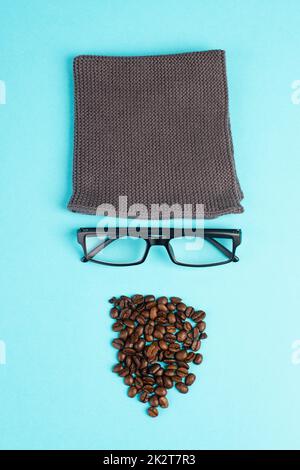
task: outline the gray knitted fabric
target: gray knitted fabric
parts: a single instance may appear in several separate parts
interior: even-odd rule
[[[118,208],[119,196],[128,196],[128,205],[142,203],[148,208],[153,204],[204,204],[206,218],[213,218],[224,214],[244,212],[240,202],[243,196],[236,174],[229,119],[227,84],[225,65],[225,52],[220,50],[169,55],[131,57],[81,56],[74,59],[75,99],[75,134],[73,180],[73,193],[67,208],[73,211],[95,215],[98,205],[105,203],[111,204]]]

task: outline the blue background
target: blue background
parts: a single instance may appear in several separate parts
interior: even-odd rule
[[[299,448],[300,366],[292,363],[292,343],[300,337],[299,295],[299,136],[300,106],[292,103],[292,82],[300,78],[300,3],[296,0],[176,0],[50,0],[1,0],[0,79],[6,82],[6,104],[0,106],[1,150],[1,294],[0,339],[6,342],[7,364],[0,366],[0,448],[193,449]],[[73,96],[72,59],[79,54],[130,55],[170,53],[219,48],[226,50],[231,119],[238,175],[245,194],[245,214],[227,216],[208,222],[205,226],[242,228],[244,237],[239,251],[240,263],[217,268],[199,270],[173,266],[162,249],[154,248],[146,263],[138,267],[118,269],[80,263],[80,250],[74,237],[78,226],[95,226],[95,217],[71,213],[65,208],[71,192],[73,128]],[[112,334],[107,299],[114,295],[136,292],[182,296],[187,303],[206,310],[209,339],[203,344],[204,364],[198,368],[198,378],[188,396],[170,392],[171,405],[154,420],[145,415],[145,405],[128,398],[122,381],[110,372],[115,360],[115,351],[110,345]]]

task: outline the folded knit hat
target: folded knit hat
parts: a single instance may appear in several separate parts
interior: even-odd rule
[[[98,205],[112,204],[117,210],[120,196],[127,196],[128,205],[143,204],[151,211],[151,204],[204,204],[205,218],[213,218],[224,214],[244,212],[240,202],[243,196],[236,173],[229,119],[227,83],[225,65],[225,52],[221,50],[154,56],[128,57],[84,56],[76,57],[74,61],[75,101],[75,135],[73,177],[73,193],[68,205],[69,210],[95,215]]]

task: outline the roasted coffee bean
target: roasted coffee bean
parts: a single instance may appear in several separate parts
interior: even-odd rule
[[[156,384],[159,386],[164,386],[164,384],[162,376],[156,376]]]
[[[138,390],[137,389],[135,386],[131,386],[130,388],[129,386],[128,392],[128,396],[132,398],[136,396]]]
[[[171,378],[172,377],[169,377],[165,375],[162,378],[162,385],[167,389],[171,389],[173,386],[173,382]]]
[[[124,354],[131,356],[135,354],[135,350],[129,347],[127,347],[123,349]]]
[[[156,338],[160,340],[162,340],[164,336],[164,334],[160,331],[157,329],[155,329],[153,333],[154,338]]]
[[[153,395],[149,400],[149,402],[152,408],[153,407],[158,407],[159,405],[159,399],[157,395]]]
[[[113,308],[110,310],[110,314],[111,318],[115,319],[119,317],[119,310],[117,308]]]
[[[120,378],[121,377],[125,377],[130,374],[130,372],[128,368],[127,367],[123,368],[119,373]]]
[[[168,377],[172,377],[176,374],[176,370],[172,370],[169,369],[165,370],[164,375]]]
[[[144,348],[145,344],[145,340],[144,339],[140,339],[135,343],[134,348],[137,351],[142,351]]]
[[[182,361],[186,359],[187,355],[187,354],[186,350],[181,350],[177,352],[176,351],[175,357],[177,360]]]
[[[168,302],[168,298],[164,296],[160,297],[157,299],[157,304],[167,304]]]
[[[179,311],[185,312],[185,311],[187,307],[184,303],[180,302],[181,303],[177,303],[176,307],[178,312]]]
[[[149,395],[147,391],[143,391],[139,396],[139,400],[144,403],[148,402],[149,398]]]
[[[185,379],[185,384],[188,386],[190,386],[195,382],[196,378],[195,374],[191,373],[187,375]]]
[[[176,327],[172,325],[167,325],[165,329],[167,333],[169,333],[174,334],[176,331]]]
[[[174,313],[169,313],[167,317],[169,323],[171,324],[175,324],[176,322],[176,317]]]
[[[161,350],[166,351],[168,348],[168,343],[167,345],[166,341],[162,340],[160,340],[158,344]]]
[[[176,306],[172,303],[167,303],[166,305],[168,309],[168,311],[169,311],[171,312],[176,310]]]
[[[153,417],[157,417],[159,413],[157,408],[155,407],[149,407],[147,411],[149,416]]]
[[[120,331],[119,336],[119,338],[125,341],[127,340],[128,336],[128,332],[125,328],[124,330]]]
[[[194,312],[194,311],[193,307],[187,307],[185,311],[186,317],[190,317]]]
[[[170,299],[171,303],[175,304],[176,305],[180,303],[182,299],[179,297],[171,297]]]
[[[152,342],[154,338],[152,335],[145,335],[145,340],[148,342]]]
[[[158,308],[155,306],[153,306],[150,311],[150,312],[149,316],[151,320],[155,320],[157,318]]]
[[[143,390],[149,394],[154,392],[154,387],[148,384],[147,384],[143,386]]]
[[[205,332],[206,324],[204,320],[206,314],[202,311],[195,311],[192,307],[188,306],[179,298],[173,298],[161,297],[157,299],[152,295],[135,294],[132,298],[125,296],[110,299],[113,306],[110,310],[110,315],[115,321],[112,327],[118,337],[114,339],[112,343],[115,348],[119,350],[117,355],[119,363],[113,367],[113,371],[124,378],[124,382],[128,387],[128,395],[133,397],[139,394],[140,401],[149,402],[151,406],[148,410],[149,416],[158,416],[158,406],[165,408],[169,405],[166,396],[168,390],[175,386],[182,393],[187,393],[189,386],[194,383],[196,376],[189,369],[188,363],[201,364],[203,355],[196,353],[201,345],[201,340],[207,337]],[[187,318],[191,318],[190,322]]]
[[[131,385],[134,383],[134,377],[133,379],[132,375],[129,375],[124,378],[124,382],[125,384],[130,386]]]
[[[168,399],[165,397],[159,397],[159,405],[163,408],[167,408],[169,405]]]
[[[185,330],[181,330],[177,335],[177,340],[180,342],[182,342],[186,340],[187,336],[187,332]]]
[[[124,351],[119,351],[118,355],[118,359],[121,363],[126,359],[126,355],[122,352]]]
[[[177,369],[176,374],[180,377],[182,378],[187,376],[188,374],[187,369],[181,367]]]
[[[123,369],[123,367],[121,363],[116,364],[113,368],[113,372],[118,373]]]
[[[185,331],[190,332],[193,328],[190,322],[186,321],[183,326],[183,327]]]
[[[161,303],[158,303],[157,308],[158,308],[158,312],[160,312],[167,313],[168,311],[168,309],[166,305]]]
[[[179,392],[184,394],[188,392],[188,388],[187,385],[186,385],[181,382],[177,382],[175,386]]]
[[[150,302],[148,302],[145,304],[145,308],[148,310],[149,310],[153,307],[156,306],[156,302],[154,301]]]
[[[123,319],[123,322],[126,326],[130,328],[134,328],[135,327],[135,323],[134,321],[129,319],[125,319],[124,321]]]
[[[187,362],[192,362],[194,360],[195,354],[196,353],[190,352],[187,354],[187,356],[185,360]]]
[[[136,317],[136,320],[139,324],[143,326],[144,325],[146,324],[146,319],[143,317],[145,316],[139,315]]]
[[[197,327],[195,327],[192,332],[193,333],[193,337],[194,339],[198,339],[200,332],[199,328]]]
[[[191,349],[196,352],[197,351],[200,349],[201,345],[201,341],[194,340],[191,346]]]
[[[193,362],[198,365],[202,363],[203,359],[203,358],[202,354],[198,353],[194,356]]]
[[[114,339],[112,342],[113,347],[115,347],[117,349],[122,349],[124,345],[124,341],[120,339]]]
[[[122,322],[118,321],[114,323],[112,327],[113,331],[118,332],[122,330],[123,330],[124,326]]]
[[[158,387],[156,387],[155,391],[156,395],[161,396],[165,396],[167,394],[167,390],[164,387],[160,386]]]

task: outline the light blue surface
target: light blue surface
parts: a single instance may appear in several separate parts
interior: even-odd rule
[[[27,449],[66,448],[105,449],[202,449],[299,448],[300,386],[300,365],[292,359],[292,343],[300,337],[299,292],[299,196],[300,106],[292,102],[292,83],[300,77],[300,4],[298,0],[188,0],[126,0],[1,0],[0,78],[6,84],[6,104],[0,104],[1,200],[1,299],[0,330],[1,350],[6,349],[6,365],[0,363],[0,448]],[[77,54],[137,55],[214,49],[226,49],[232,127],[238,173],[245,196],[245,214],[219,218],[206,224],[212,227],[243,228],[243,243],[239,250],[240,263],[217,268],[198,270],[174,266],[164,252],[154,248],[146,263],[138,267],[117,269],[79,263],[80,251],[74,232],[79,226],[95,226],[95,217],[67,212],[66,206],[71,190],[72,141],[73,137],[72,60]],[[107,299],[113,295],[137,292],[182,296],[187,303],[206,310],[209,336],[203,347],[204,363],[198,369],[198,379],[187,396],[170,392],[171,405],[154,420],[147,417],[142,404],[128,398],[121,380],[110,372],[116,354],[109,344],[112,336]]]

